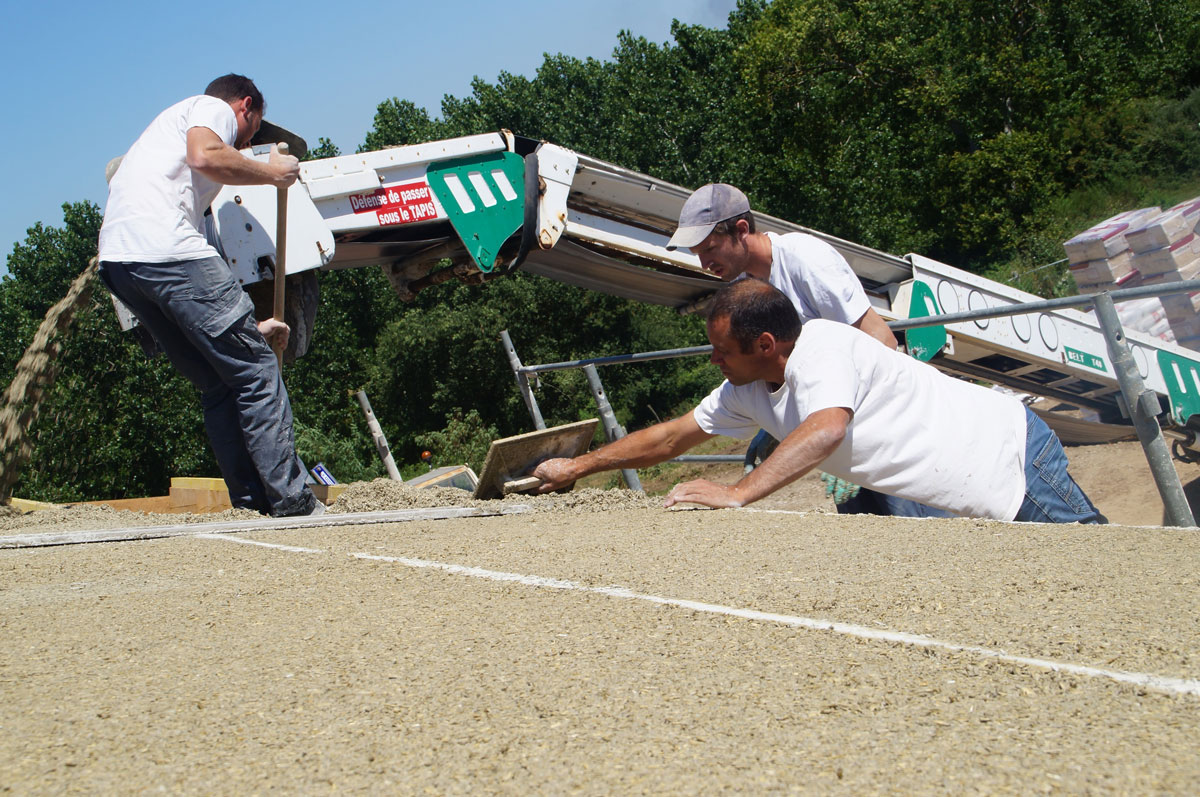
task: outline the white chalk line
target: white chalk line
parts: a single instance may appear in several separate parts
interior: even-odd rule
[[[358,552],[348,554],[354,559],[399,564],[414,568],[439,570],[451,574],[534,587],[582,592],[640,601],[708,613],[819,631],[827,631],[864,640],[889,642],[913,647],[971,654],[982,658],[1055,672],[1116,681],[1170,694],[1200,696],[1200,680],[1179,678],[1081,665],[1047,659],[1011,654],[1001,650],[950,642],[912,633],[877,629],[854,624],[733,607],[685,599],[670,598],[637,592],[623,587],[593,587],[562,579],[492,570],[476,567],[406,557],[386,556]],[[255,545],[297,553],[327,553],[322,550],[276,544],[217,534],[198,534],[201,538]]]
[[[206,533],[192,535],[197,538],[226,541],[241,544],[258,546],[282,550],[290,552],[301,553],[322,554],[328,552],[323,550],[278,544],[220,534]]]
[[[954,643],[916,634],[876,629],[858,625],[726,606],[684,599],[669,598],[637,592],[621,587],[592,587],[569,581],[410,558],[353,553],[353,558],[401,564],[409,567],[435,569],[453,574],[538,587],[576,591],[642,601],[703,612],[814,630],[826,631],[871,641],[883,641],[916,647],[971,654],[984,658],[1051,671],[1096,678],[1103,678],[1172,694],[1200,696],[1200,680],[1185,679],[1094,667],[1014,654],[979,646]]]

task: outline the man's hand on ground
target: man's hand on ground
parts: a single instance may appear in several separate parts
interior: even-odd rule
[[[542,462],[534,470],[531,475],[541,479],[543,483],[538,489],[538,493],[545,493],[560,489],[577,480],[578,476],[573,460],[568,458],[554,458]]]
[[[280,154],[276,145],[271,145],[269,160],[269,165],[279,174],[274,183],[278,188],[287,188],[298,179],[300,162],[295,156]]]
[[[701,479],[678,484],[670,491],[664,502],[664,507],[668,508],[678,503],[696,503],[715,508],[735,508],[743,505],[733,486],[719,484]]]
[[[279,349],[286,348],[290,335],[290,329],[288,325],[281,321],[272,318],[257,323],[258,329],[272,349]]]

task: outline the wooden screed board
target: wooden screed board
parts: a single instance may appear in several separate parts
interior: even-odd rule
[[[494,498],[503,496],[505,483],[524,477],[540,462],[552,458],[578,456],[586,451],[593,437],[599,419],[591,419],[492,441],[473,497],[478,498]]]

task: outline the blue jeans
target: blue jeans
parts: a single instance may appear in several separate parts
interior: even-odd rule
[[[234,506],[278,516],[308,513],[317,501],[306,484],[305,472],[295,452],[291,409],[275,356],[256,326],[252,304],[221,257],[170,263],[102,262],[99,273],[108,288],[130,309],[174,365],[200,392],[206,432]]]
[[[868,514],[901,517],[928,517],[941,518],[956,517],[953,513],[930,506],[861,487],[857,495],[843,503],[835,506],[838,514]]]
[[[1067,471],[1068,462],[1058,437],[1043,421],[1026,406],[1027,429],[1025,478],[1026,484],[1025,498],[1014,520],[1021,521],[1051,523],[1103,523],[1107,522]]]

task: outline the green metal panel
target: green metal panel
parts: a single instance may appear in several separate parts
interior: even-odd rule
[[[494,269],[500,246],[515,232],[521,228],[524,216],[524,158],[512,152],[498,152],[433,163],[427,168],[427,180],[471,257],[482,272],[489,273]]]
[[[1192,417],[1200,414],[1200,362],[1159,349],[1157,356],[1161,373],[1167,386],[1171,415],[1177,424],[1186,425]]]
[[[939,325],[907,330],[905,334],[908,350],[911,356],[926,362],[932,359],[947,344],[947,333],[944,325]],[[941,314],[932,290],[927,284],[918,280],[913,280],[909,311],[909,318],[920,318]]]

